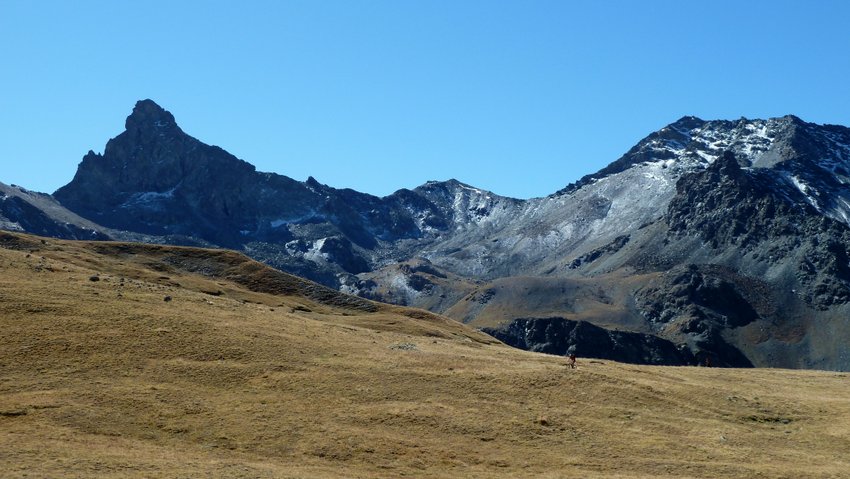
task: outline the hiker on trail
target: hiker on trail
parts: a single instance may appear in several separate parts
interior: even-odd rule
[[[567,366],[571,369],[575,369],[576,367],[576,357],[575,353],[570,353],[568,357]]]

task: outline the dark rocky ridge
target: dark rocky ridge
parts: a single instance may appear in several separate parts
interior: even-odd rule
[[[677,195],[670,203],[666,217],[672,235],[698,234],[715,249],[734,249],[740,254],[754,253],[765,255],[774,263],[785,260],[795,263],[795,273],[801,287],[801,295],[807,303],[823,311],[835,304],[848,304],[850,298],[850,227],[821,214],[804,199],[800,191],[765,169],[743,170],[733,154],[727,153],[704,171],[683,177],[677,185]]]
[[[520,318],[513,321],[505,327],[500,329],[486,328],[482,330],[511,346],[538,352],[559,355],[575,354],[579,357],[607,359],[630,363],[661,365],[697,365],[697,359],[685,348],[679,348],[671,342],[652,335],[608,330],[584,321],[573,321],[557,317],[551,318]]]
[[[286,209],[290,202],[315,200],[304,185],[284,177],[258,175],[253,166],[216,147],[204,144],[184,133],[176,124],[172,115],[151,101],[139,101],[125,124],[127,130],[108,142],[102,156],[90,151],[83,159],[73,180],[53,194],[65,206],[108,227],[131,230],[155,235],[184,234],[196,236],[226,246],[238,246],[242,239],[239,232],[256,226],[248,223],[263,207],[275,202],[280,213],[297,213]],[[288,191],[286,196],[269,196],[257,188],[271,181],[279,189]]]
[[[731,344],[723,334],[728,331],[746,326],[775,311],[768,311],[772,305],[768,301],[767,285],[750,278],[739,276],[735,271],[715,265],[692,265],[674,268],[666,273],[660,281],[650,283],[635,295],[638,310],[642,312],[655,332],[679,344],[686,345],[697,356],[710,359],[715,366],[749,367],[753,364],[737,347]]]
[[[278,268],[367,298],[429,308],[480,327],[509,330],[517,318],[565,318],[669,342],[687,358],[711,357],[714,364],[850,369],[850,356],[843,352],[842,341],[850,340],[850,300],[847,226],[850,210],[850,129],[838,126],[813,125],[791,116],[766,120],[707,121],[688,116],[648,136],[614,163],[549,197],[524,200],[505,198],[456,181],[432,182],[382,198],[327,186],[311,178],[303,183],[277,174],[257,172],[251,164],[184,134],[170,114],[148,99],[137,104],[120,135],[109,141],[102,156],[91,152],[82,161],[74,180],[54,194],[64,206],[104,227],[111,237],[156,242],[194,242],[237,249]],[[526,338],[525,346],[534,349],[534,338]]]

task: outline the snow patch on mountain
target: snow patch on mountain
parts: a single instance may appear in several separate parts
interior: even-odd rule
[[[786,176],[789,181],[795,186],[800,193],[802,193],[810,205],[812,206],[820,212],[821,208],[818,202],[815,198],[811,196],[810,191],[811,189],[805,182],[795,175],[791,174],[787,174]]]
[[[293,217],[285,217],[269,221],[269,226],[274,229],[291,224],[299,224],[315,220],[324,220],[325,216],[320,214],[313,209],[305,214]]]
[[[169,190],[162,192],[151,191],[132,194],[127,200],[120,205],[121,208],[134,207],[140,207],[150,209],[159,209],[163,206],[160,203],[164,200],[172,199],[177,188],[177,185]]]

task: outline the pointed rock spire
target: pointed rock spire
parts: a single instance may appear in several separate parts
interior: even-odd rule
[[[130,116],[128,116],[125,123],[125,127],[128,131],[139,130],[169,130],[177,127],[175,120],[172,114],[158,105],[153,101],[149,99],[145,99],[137,102]]]

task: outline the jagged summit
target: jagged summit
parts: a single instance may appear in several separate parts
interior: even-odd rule
[[[147,99],[137,101],[132,112],[127,118],[125,122],[125,126],[126,130],[131,131],[146,129],[156,129],[161,130],[178,129],[174,116],[168,111],[164,109],[152,100]]]
[[[587,185],[643,164],[656,163],[668,170],[667,176],[674,181],[684,173],[705,167],[729,149],[736,155],[743,166],[770,167],[789,160],[805,158],[829,158],[837,150],[837,156],[842,157],[841,151],[850,143],[850,129],[839,126],[825,126],[808,123],[793,115],[767,119],[703,120],[694,116],[685,116],[645,137],[621,157],[597,172],[587,175],[557,192],[555,196],[570,194]],[[850,150],[846,158],[850,159]]]
[[[227,218],[234,215],[234,197],[221,190],[230,190],[237,197],[247,177],[255,173],[254,167],[219,148],[205,144],[183,132],[177,125],[173,115],[151,100],[140,100],[126,120],[126,130],[108,141],[102,156],[91,152],[84,157],[73,180],[55,192],[54,196],[65,206],[106,226],[139,231],[149,234],[176,234],[214,238],[216,242],[232,243],[232,238],[240,233],[220,231],[222,226],[229,228],[240,226]],[[205,218],[190,228],[182,224],[187,216]]]
[[[688,115],[680,118],[674,122],[667,126],[669,128],[685,129],[689,130],[704,125],[706,122],[700,118],[695,116]]]

